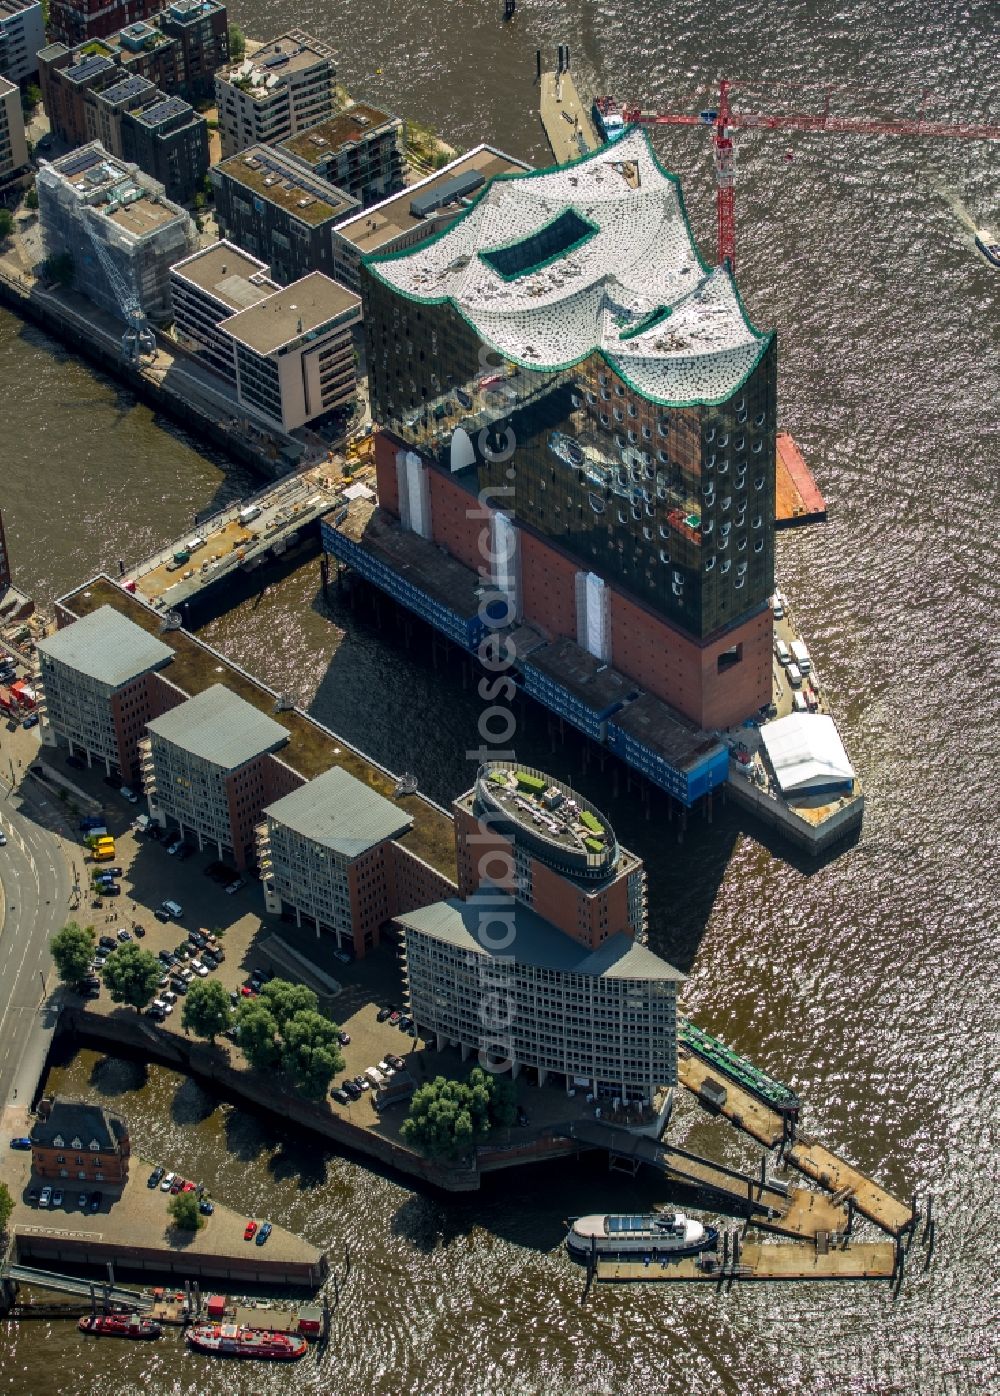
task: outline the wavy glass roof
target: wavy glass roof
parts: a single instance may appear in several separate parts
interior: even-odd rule
[[[567,166],[493,178],[464,215],[438,236],[398,252],[365,259],[373,275],[414,302],[451,303],[485,341],[506,358],[530,369],[566,369],[598,350],[643,397],[667,405],[722,402],[734,393],[751,372],[772,338],[749,323],[728,267],[707,268],[699,255],[687,219],[679,181],[658,163],[644,131],[637,130]]]

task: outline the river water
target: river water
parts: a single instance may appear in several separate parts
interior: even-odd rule
[[[995,150],[979,142],[761,134],[738,136],[738,254],[743,295],[757,323],[780,328],[781,424],[794,433],[829,499],[829,524],[779,538],[778,567],[866,785],[868,805],[860,841],[814,869],[778,856],[732,811],[691,827],[685,840],[580,769],[578,746],[550,748],[540,716],[527,716],[518,735],[520,755],[581,782],[650,867],[653,946],[689,972],[686,1008],[804,1093],[808,1127],[902,1196],[933,1194],[939,1227],[931,1270],[916,1247],[897,1303],[883,1286],[742,1287],[725,1296],[682,1288],[604,1288],[582,1303],[583,1277],[559,1251],[564,1215],[664,1198],[654,1179],[634,1185],[585,1168],[511,1179],[462,1202],[436,1199],[254,1119],[167,1072],[81,1054],[55,1073],[56,1084],[126,1110],[143,1152],[209,1181],[217,1196],[299,1230],[338,1259],[349,1239],[355,1262],[326,1356],[288,1373],[205,1365],[165,1341],[150,1352],[81,1345],[66,1326],[22,1324],[1,1338],[0,1390],[39,1396],[162,1392],[515,1393],[966,1393],[1000,1386],[994,1245],[998,1229],[997,781],[992,758],[997,728],[997,276],[973,250],[971,221],[997,222]],[[334,43],[348,87],[434,126],[458,145],[483,138],[539,164],[547,158],[534,110],[534,48],[569,41],[579,85],[663,108],[698,109],[697,89],[717,76],[845,85],[844,111],[913,112],[922,88],[936,92],[935,115],[997,120],[998,10],[990,3],[747,3],[728,12],[693,0],[523,3],[514,25],[500,26],[500,0],[401,0],[391,6],[248,0],[232,12],[258,38],[297,24]],[[0,493],[18,580],[43,600],[122,556],[132,560],[185,528],[195,512],[248,489],[249,482],[5,314],[0,319],[3,442]],[[390,622],[321,605],[314,561],[206,628],[213,641],[394,769],[409,768],[442,801],[470,784],[477,709],[456,672],[436,673]],[[655,138],[665,162],[683,176],[696,231],[712,247],[711,154],[703,131],[665,131]],[[688,1108],[677,1137],[752,1167],[754,1154]],[[756,101],[777,109],[788,93],[768,89]]]

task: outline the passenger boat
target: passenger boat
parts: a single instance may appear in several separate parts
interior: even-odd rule
[[[260,1331],[225,1323],[196,1325],[187,1329],[184,1336],[188,1345],[197,1351],[211,1355],[279,1361],[295,1361],[302,1357],[308,1348],[304,1338],[284,1333],[265,1330]]]
[[[975,241],[977,247],[992,265],[1000,268],[1000,243],[991,234],[984,231],[976,233]]]
[[[133,1314],[104,1314],[100,1315],[85,1315],[78,1320],[78,1331],[96,1336],[111,1336],[137,1340],[154,1340],[160,1338],[163,1330],[159,1323]]]
[[[647,1256],[657,1261],[693,1255],[716,1248],[718,1235],[716,1228],[708,1227],[678,1211],[635,1215],[606,1215],[594,1214],[574,1219],[567,1237],[567,1249],[575,1258],[585,1260],[592,1255],[611,1258],[634,1259]]]

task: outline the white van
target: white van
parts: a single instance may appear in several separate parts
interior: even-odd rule
[[[205,539],[200,536],[195,536],[188,540],[186,546],[188,553],[193,553],[201,548],[205,546]]]
[[[238,516],[240,525],[246,525],[258,518],[262,512],[259,504],[255,503],[241,509]]]
[[[809,709],[804,695],[801,691],[795,691],[792,696],[792,704],[794,712],[805,712]]]
[[[786,672],[789,683],[793,689],[801,688],[802,682],[802,674],[798,666],[794,662],[788,664]]]
[[[797,640],[792,643],[791,648],[792,656],[801,673],[808,674],[811,669],[811,660],[807,648],[802,640]]]
[[[788,646],[784,640],[778,638],[775,642],[775,652],[779,661],[783,665],[787,665],[791,662],[792,656]]]

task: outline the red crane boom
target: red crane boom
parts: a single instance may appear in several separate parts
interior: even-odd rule
[[[622,106],[621,117],[625,124],[686,126],[711,125],[714,131],[713,140],[717,187],[717,228],[718,262],[735,268],[735,163],[732,132],[736,130],[791,130],[949,138],[1000,139],[1000,126],[985,123],[932,120],[923,116],[923,103],[918,117],[887,119],[833,115],[830,110],[832,88],[824,88],[824,104],[822,113],[765,114],[733,110],[730,104],[730,93],[737,84],[723,78],[720,84],[718,108],[701,114],[645,112],[634,106]],[[924,93],[924,104],[930,94]]]

